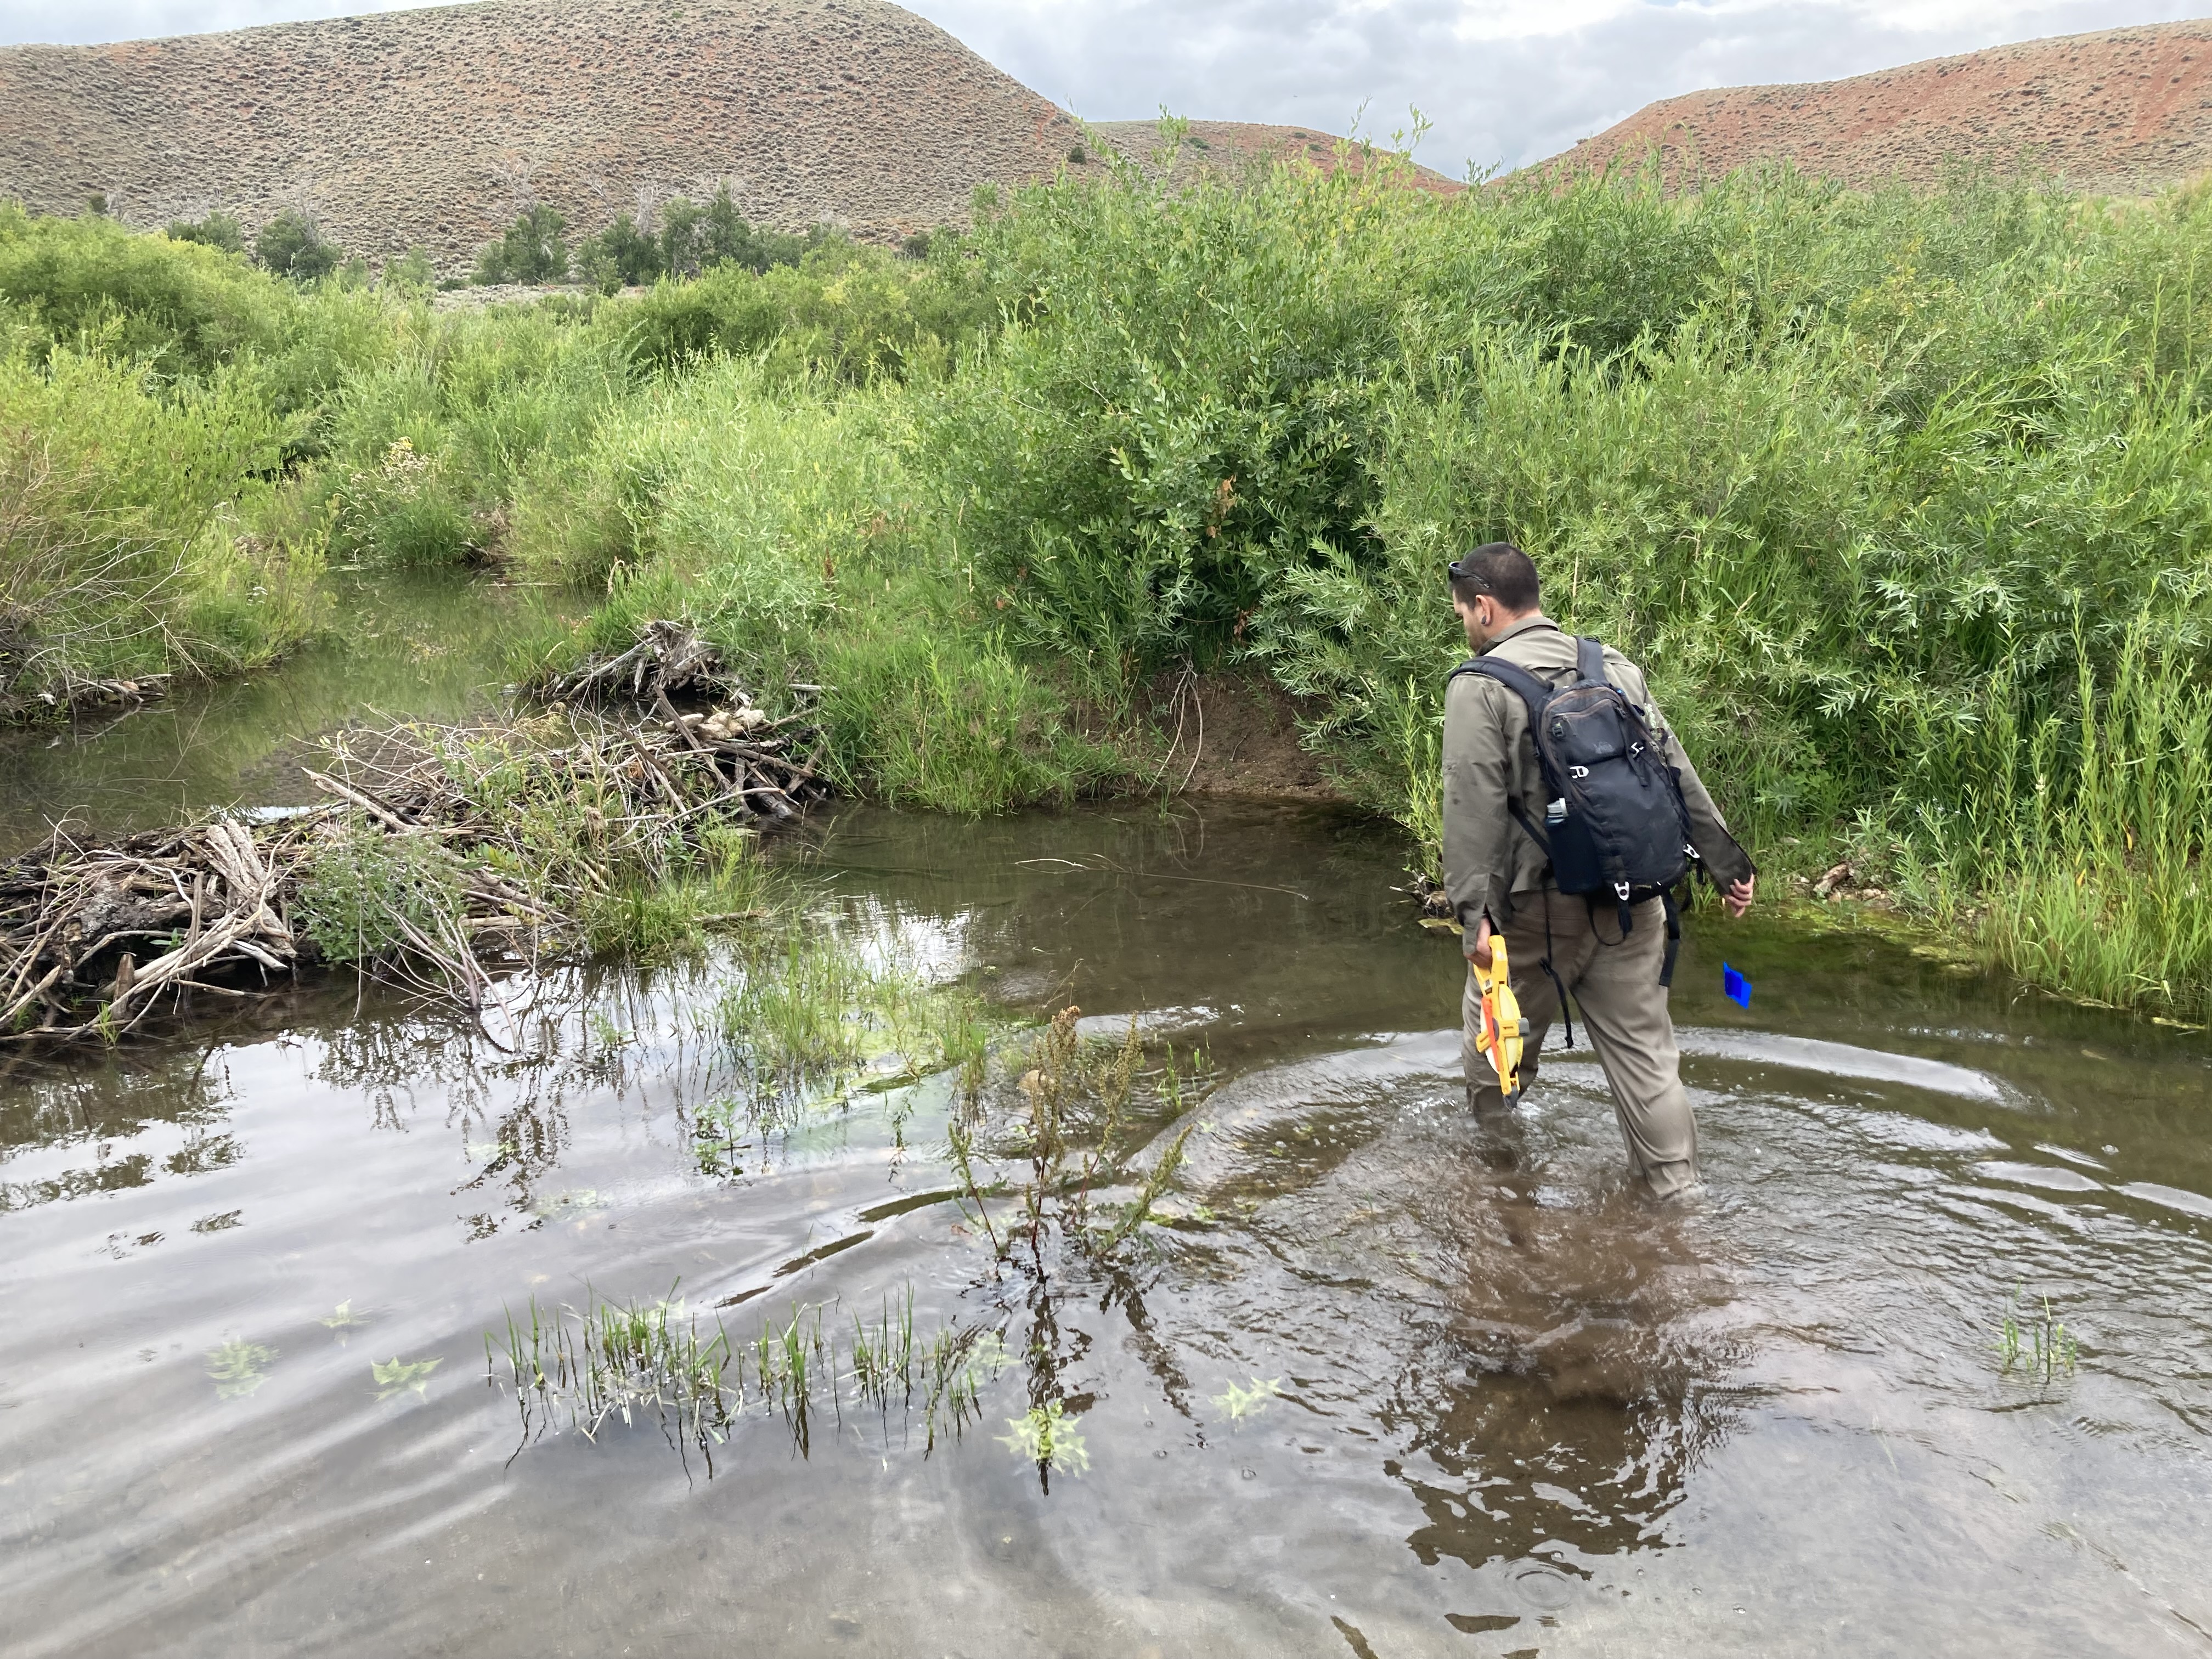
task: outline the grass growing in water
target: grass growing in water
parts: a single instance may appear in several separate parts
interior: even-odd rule
[[[886,1297],[872,1325],[855,1316],[851,1340],[842,1347],[819,1306],[794,1304],[782,1322],[770,1316],[750,1342],[734,1346],[720,1320],[689,1311],[672,1290],[669,1297],[642,1304],[590,1297],[583,1308],[542,1308],[533,1297],[521,1319],[509,1312],[504,1335],[486,1334],[487,1376],[513,1388],[521,1420],[521,1449],[564,1427],[593,1441],[615,1418],[627,1426],[649,1413],[677,1448],[696,1447],[712,1474],[715,1449],[726,1444],[748,1412],[781,1415],[802,1453],[809,1447],[813,1418],[824,1404],[841,1419],[845,1404],[910,1411],[920,1402],[927,1455],[942,1433],[959,1434],[976,1417],[981,1390],[1007,1366],[1004,1344],[995,1329],[948,1326],[924,1342],[914,1334],[910,1286],[896,1306]]]
[[[2047,1386],[2060,1372],[2071,1376],[2075,1370],[2079,1351],[2078,1340],[2053,1314],[2047,1296],[2041,1298],[2039,1313],[2031,1309],[2023,1314],[2021,1304],[2021,1291],[2017,1286],[2001,1322],[1996,1344],[2002,1373],[2017,1371]]]
[[[1062,1008],[1030,1045],[1013,1087],[1019,1103],[994,1126],[983,1120],[974,1100],[947,1125],[949,1155],[963,1190],[967,1212],[985,1234],[1001,1262],[1026,1250],[1026,1270],[1041,1277],[1046,1273],[1048,1246],[1058,1237],[1103,1258],[1139,1232],[1179,1168],[1196,1120],[1185,1124],[1141,1170],[1128,1163],[1134,1148],[1125,1144],[1139,1083],[1149,1084],[1152,1098],[1178,1118],[1186,1115],[1187,1094],[1203,1077],[1203,1062],[1194,1060],[1188,1079],[1170,1044],[1160,1066],[1147,1073],[1140,1019],[1134,1015],[1118,1043],[1085,1039],[1079,1030],[1079,1008]],[[1134,1174],[1136,1192],[1111,1215],[1094,1214],[1093,1194],[1101,1184],[1120,1182]],[[994,1152],[1026,1171],[1011,1181],[981,1172]],[[1015,1203],[1011,1213],[994,1218],[990,1201],[1011,1189]]]

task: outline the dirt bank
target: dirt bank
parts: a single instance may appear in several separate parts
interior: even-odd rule
[[[1300,745],[1298,720],[1316,712],[1260,674],[1224,672],[1162,682],[1153,689],[1152,716],[1172,738],[1162,774],[1164,781],[1193,793],[1310,800],[1342,799],[1321,758]]]

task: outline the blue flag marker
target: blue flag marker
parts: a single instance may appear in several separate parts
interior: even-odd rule
[[[1752,990],[1751,983],[1737,970],[1723,963],[1723,989],[1726,995],[1741,1007],[1747,1012],[1750,1006]]]

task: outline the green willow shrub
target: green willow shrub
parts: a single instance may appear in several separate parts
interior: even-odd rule
[[[170,240],[204,245],[231,254],[243,255],[246,246],[243,225],[234,216],[216,209],[200,220],[171,222],[164,233]]]
[[[567,280],[571,258],[565,238],[566,217],[549,204],[538,204],[518,216],[499,240],[487,245],[479,255],[475,281],[483,285],[549,283]]]
[[[343,252],[337,245],[325,239],[313,218],[298,210],[285,209],[263,227],[254,240],[254,257],[270,272],[302,283],[312,283],[333,274],[343,261]]]
[[[696,282],[664,282],[623,313],[626,347],[641,368],[669,369],[707,356],[761,356],[789,374],[826,368],[848,382],[945,371],[962,347],[983,335],[996,316],[994,298],[956,258],[921,263],[840,240],[822,244],[797,263],[757,272],[735,263],[711,270]]]
[[[568,457],[584,444],[603,411],[633,392],[633,377],[616,341],[602,328],[536,307],[505,307],[442,319],[410,308],[390,328],[381,360],[350,374],[331,403],[327,442],[333,464],[320,475],[320,486],[336,503],[337,550],[356,562],[405,563],[466,562],[503,555],[516,483],[545,457]]]
[[[583,282],[605,294],[613,295],[624,287],[651,283],[666,269],[657,241],[647,231],[641,230],[631,214],[620,213],[606,228],[579,246],[575,261],[577,274]]]
[[[796,265],[808,252],[835,239],[835,232],[821,225],[803,236],[751,225],[741,216],[726,184],[719,186],[714,198],[703,206],[679,196],[668,202],[661,213],[662,225],[659,240],[659,271],[682,277],[696,276],[720,267],[730,266],[760,273],[781,265]]]
[[[276,481],[289,423],[269,410],[252,377],[224,372],[205,383],[165,388],[147,368],[57,348],[40,366],[21,356],[0,361],[0,708],[16,714],[35,708],[41,693],[65,691],[70,682],[163,672],[216,673],[257,665],[289,648],[315,626],[323,537],[319,522],[300,508],[297,491]]]
[[[270,353],[282,349],[299,295],[218,248],[134,234],[109,220],[35,217],[0,200],[0,296],[35,335],[34,352],[92,343],[114,356],[148,360],[164,374],[203,374],[244,352]]]

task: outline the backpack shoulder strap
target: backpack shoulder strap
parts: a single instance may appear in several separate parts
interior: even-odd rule
[[[1579,637],[1576,640],[1577,684],[1605,686],[1610,684],[1606,669],[1601,642],[1593,638]]]
[[[1491,656],[1471,659],[1454,670],[1447,680],[1467,674],[1490,678],[1517,694],[1525,704],[1532,738],[1540,728],[1541,714],[1555,693],[1534,675],[1518,665]],[[1526,815],[1518,801],[1509,799],[1506,808],[1515,821],[1547,857],[1551,852],[1550,842]],[[1537,757],[1549,788],[1549,771],[1540,744],[1537,745]]]
[[[1516,694],[1525,704],[1533,730],[1545,707],[1555,693],[1532,673],[1516,665],[1492,656],[1473,659],[1454,670],[1449,678],[1466,674],[1491,678]]]

